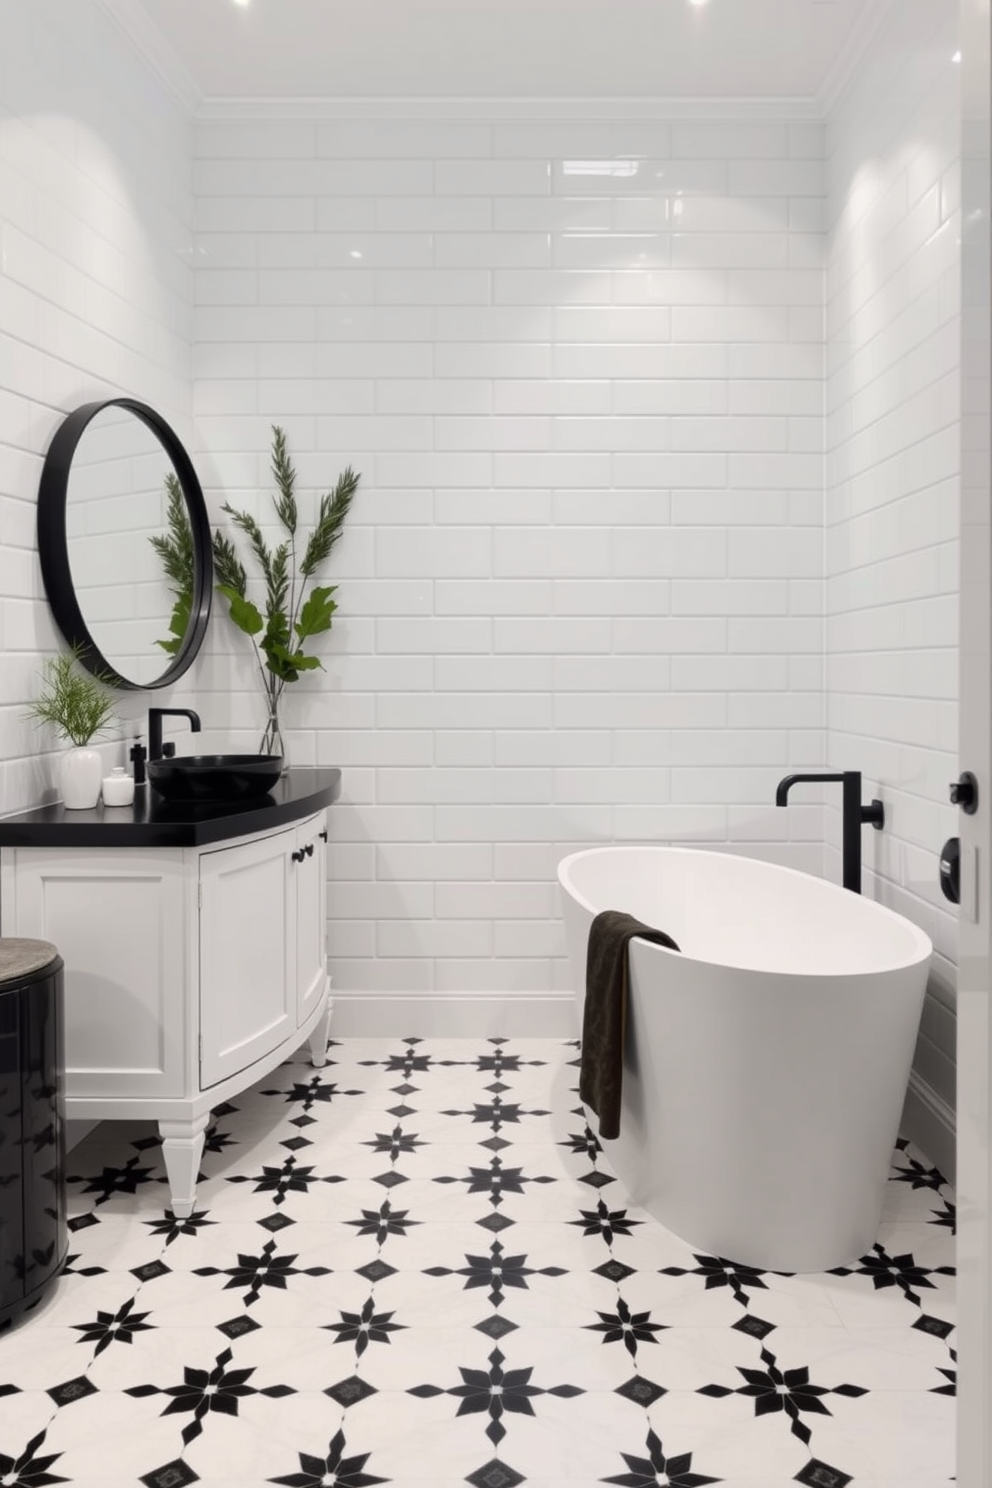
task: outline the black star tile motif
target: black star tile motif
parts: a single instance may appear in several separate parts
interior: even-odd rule
[[[272,1202],[277,1206],[283,1204],[287,1193],[308,1193],[311,1183],[344,1183],[344,1178],[335,1175],[317,1176],[312,1165],[297,1168],[295,1155],[291,1155],[284,1160],[279,1168],[263,1166],[262,1173],[251,1176],[243,1175],[231,1175],[226,1181],[233,1184],[248,1183],[254,1184],[253,1193],[272,1193]]]
[[[890,1257],[880,1243],[876,1243],[871,1253],[863,1257],[856,1267],[831,1268],[830,1274],[839,1276],[862,1275],[870,1277],[876,1290],[896,1287],[903,1292],[908,1301],[920,1305],[920,1299],[914,1288],[933,1289],[935,1284],[928,1278],[934,1274],[955,1275],[955,1267],[949,1265],[927,1268],[917,1265],[911,1253]]]
[[[582,1389],[566,1384],[545,1389],[530,1384],[533,1367],[503,1370],[505,1357],[497,1346],[489,1356],[489,1371],[460,1367],[463,1384],[448,1389],[427,1384],[411,1388],[408,1393],[422,1399],[446,1393],[461,1400],[456,1415],[485,1414],[489,1419],[484,1432],[496,1447],[506,1434],[503,1417],[507,1413],[534,1416],[531,1400],[535,1397],[546,1394],[567,1398],[583,1394]]]
[[[601,1198],[595,1210],[580,1209],[580,1218],[567,1222],[581,1228],[585,1236],[601,1236],[607,1245],[612,1245],[614,1239],[619,1236],[630,1236],[634,1227],[642,1224],[640,1220],[629,1218],[626,1209],[610,1210]]]
[[[104,1352],[113,1342],[131,1345],[135,1334],[150,1330],[153,1325],[145,1322],[149,1312],[133,1312],[135,1300],[133,1296],[122,1304],[115,1314],[98,1310],[95,1322],[70,1325],[82,1335],[78,1341],[82,1343],[96,1342],[94,1357]]]
[[[135,1195],[139,1186],[158,1180],[152,1168],[139,1166],[140,1158],[132,1157],[120,1168],[105,1166],[98,1177],[87,1180],[86,1176],[78,1177],[70,1176],[66,1182],[84,1184],[81,1191],[83,1195],[96,1194],[95,1204],[99,1205],[107,1202],[116,1195]]]
[[[48,1471],[63,1454],[58,1452],[43,1456],[37,1455],[40,1448],[44,1445],[47,1432],[43,1430],[29,1441],[23,1452],[15,1458],[0,1452],[0,1482],[12,1488],[42,1488],[46,1485],[69,1482],[69,1479]]]
[[[655,1488],[659,1484],[666,1484],[670,1488],[702,1488],[706,1485],[719,1482],[719,1479],[692,1471],[692,1453],[681,1453],[676,1456],[666,1457],[662,1442],[653,1430],[648,1429],[646,1442],[648,1457],[643,1458],[627,1453],[620,1453],[629,1471],[601,1479],[605,1483],[621,1485],[625,1488]]]
[[[370,1343],[376,1342],[386,1344],[390,1342],[390,1333],[402,1329],[404,1325],[392,1321],[394,1312],[375,1313],[373,1297],[368,1297],[359,1313],[341,1311],[339,1323],[325,1325],[327,1330],[337,1333],[336,1343],[354,1342],[356,1357],[360,1358]]]
[[[227,1268],[205,1267],[195,1269],[194,1274],[207,1277],[226,1275],[230,1278],[225,1285],[225,1289],[248,1287],[243,1299],[245,1306],[252,1306],[258,1299],[264,1286],[285,1291],[287,1278],[296,1275],[321,1276],[330,1274],[329,1268],[323,1267],[296,1268],[292,1263],[297,1259],[297,1255],[279,1256],[275,1255],[275,1240],[269,1240],[258,1257],[239,1253],[237,1265]]]
[[[765,1290],[765,1283],[762,1278],[765,1273],[755,1268],[729,1261],[724,1258],[697,1254],[693,1256],[697,1263],[694,1268],[664,1267],[659,1274],[675,1276],[697,1275],[703,1278],[705,1290],[728,1287],[735,1300],[746,1307],[750,1300],[744,1288]]]
[[[894,1166],[889,1181],[908,1183],[914,1190],[926,1188],[936,1190],[944,1186],[946,1181],[941,1173],[934,1167],[928,1168],[915,1159],[909,1158],[905,1165]]]
[[[702,1387],[698,1393],[716,1398],[737,1394],[755,1399],[755,1416],[784,1412],[790,1420],[792,1433],[808,1446],[811,1436],[810,1428],[800,1420],[800,1412],[831,1415],[821,1397],[830,1394],[856,1398],[869,1393],[863,1388],[849,1384],[827,1387],[810,1384],[808,1367],[780,1370],[774,1354],[762,1347],[761,1356],[765,1369],[738,1367],[738,1371],[747,1382],[744,1386],[730,1388],[714,1384]]]
[[[185,1219],[169,1208],[160,1140],[108,1122],[73,1151],[73,1245],[59,1302],[68,1344],[50,1342],[28,1373],[18,1341],[36,1327],[34,1314],[4,1333],[0,1400],[9,1395],[0,1487],[32,1488],[96,1477],[107,1413],[132,1442],[153,1422],[156,1440],[132,1477],[146,1488],[175,1488],[224,1475],[225,1448],[268,1438],[266,1462],[251,1478],[303,1488],[360,1488],[380,1482],[467,1482],[475,1488],[511,1488],[565,1475],[635,1488],[679,1488],[719,1482],[709,1432],[683,1436],[676,1400],[701,1383],[683,1376],[677,1329],[716,1328],[727,1363],[697,1400],[703,1418],[740,1435],[751,1482],[782,1479],[782,1450],[792,1452],[794,1481],[810,1488],[853,1488],[877,1475],[890,1420],[877,1414],[899,1382],[865,1392],[854,1357],[844,1385],[815,1366],[785,1369],[792,1330],[772,1326],[780,1276],[685,1246],[630,1203],[621,1180],[613,1178],[574,1091],[574,1040],[390,1040],[339,1044],[333,1074],[308,1067],[304,1049],[211,1119],[198,1209]],[[856,1289],[860,1321],[929,1334],[927,1453],[939,1449],[951,1480],[956,1359],[952,1349],[953,1195],[915,1147],[902,1146],[893,1177],[912,1209],[899,1223],[899,1254],[880,1245],[832,1275],[803,1277],[803,1289],[827,1302]],[[29,1395],[48,1416],[10,1430]],[[924,1428],[911,1409],[898,1415],[905,1435]],[[447,1445],[457,1436],[462,1445],[456,1471]]]
[[[211,1370],[185,1367],[183,1384],[164,1388],[148,1384],[126,1388],[124,1393],[137,1399],[161,1393],[172,1399],[162,1415],[191,1413],[194,1419],[182,1429],[182,1440],[186,1446],[202,1433],[204,1417],[212,1412],[236,1417],[239,1412],[239,1401],[256,1393],[276,1399],[296,1393],[290,1386],[279,1385],[257,1389],[247,1383],[256,1370],[252,1367],[239,1369],[228,1368],[234,1357],[229,1347],[219,1354]]]
[[[487,1168],[470,1167],[468,1175],[460,1178],[445,1176],[435,1177],[434,1182],[441,1184],[464,1183],[468,1194],[486,1194],[493,1205],[499,1205],[506,1194],[524,1194],[526,1183],[548,1184],[557,1181],[552,1177],[544,1175],[525,1176],[522,1167],[505,1168],[498,1155],[494,1155]]]
[[[649,1310],[632,1314],[623,1296],[618,1296],[616,1313],[598,1311],[599,1323],[583,1325],[591,1331],[598,1331],[603,1334],[602,1343],[622,1342],[632,1357],[636,1358],[638,1343],[657,1343],[656,1333],[663,1331],[665,1325],[651,1322]]]
[[[494,1306],[499,1306],[503,1299],[504,1288],[527,1288],[527,1277],[538,1274],[555,1277],[567,1274],[564,1269],[557,1267],[529,1268],[526,1264],[527,1254],[506,1255],[500,1241],[494,1238],[488,1256],[465,1255],[467,1266],[454,1270],[444,1267],[427,1268],[425,1274],[432,1276],[460,1275],[466,1277],[465,1290],[486,1286],[490,1288],[489,1299]]]
[[[207,1218],[208,1210],[194,1211],[189,1217],[177,1218],[171,1209],[166,1209],[162,1219],[144,1221],[153,1234],[162,1235],[167,1246],[171,1244],[182,1235],[195,1236],[206,1226],[216,1224],[213,1220]]]
[[[272,1478],[267,1481],[290,1488],[325,1488],[330,1483],[336,1488],[367,1488],[390,1480],[363,1471],[371,1453],[358,1454],[347,1458],[343,1457],[346,1447],[344,1432],[340,1429],[331,1440],[326,1458],[319,1458],[304,1452],[299,1452],[300,1471]]]

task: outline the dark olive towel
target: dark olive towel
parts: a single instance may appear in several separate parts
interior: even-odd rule
[[[586,986],[582,1034],[579,1093],[582,1100],[600,1117],[600,1136],[613,1140],[619,1133],[628,982],[628,944],[635,936],[677,951],[681,948],[666,934],[644,924],[624,912],[608,910],[596,915],[590,929],[587,953]]]

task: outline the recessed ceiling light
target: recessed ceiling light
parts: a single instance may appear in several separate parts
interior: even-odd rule
[[[962,60],[962,54],[960,50],[958,50],[953,54],[951,59],[953,63],[960,63]]]
[[[250,4],[250,0],[233,0],[233,3],[242,7],[246,7]]]
[[[688,0],[689,4],[695,7],[701,7],[708,3],[708,0]]]

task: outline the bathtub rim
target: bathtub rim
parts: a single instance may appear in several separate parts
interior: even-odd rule
[[[585,858],[621,853],[689,856],[708,860],[734,858],[755,864],[763,871],[814,882],[822,891],[831,895],[848,895],[850,891],[837,884],[804,871],[745,854],[669,844],[614,843],[572,852],[558,861],[557,880],[563,891],[585,910],[595,916],[603,908],[619,908],[615,905],[597,907],[589,902],[571,882],[570,871],[572,865]],[[801,971],[748,966],[730,962],[707,961],[683,952],[676,952],[652,942],[640,940],[650,951],[665,957],[679,956],[680,961],[774,978],[804,978],[828,980],[848,976],[855,977],[874,976],[909,970],[931,960],[934,947],[929,935],[904,915],[874,900],[858,895],[863,904],[870,906],[869,912],[897,921],[911,932],[917,948],[914,954],[902,960],[895,960],[882,968],[844,972],[819,971],[815,966]]]

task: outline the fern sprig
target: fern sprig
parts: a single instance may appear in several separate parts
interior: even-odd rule
[[[318,521],[308,541],[300,567],[300,573],[305,578],[310,577],[328,557],[334,545],[338,541],[360,479],[349,466],[342,473],[338,480],[333,494],[325,494],[321,500]]]

